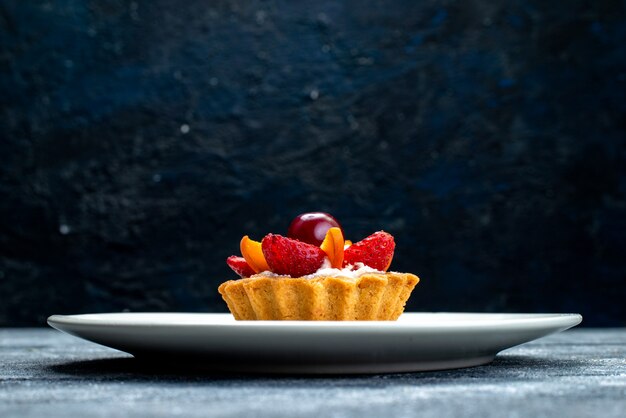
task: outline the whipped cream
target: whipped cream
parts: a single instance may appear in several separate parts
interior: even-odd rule
[[[315,273],[302,277],[307,278],[313,278],[321,276],[336,276],[350,278],[355,279],[365,274],[372,273],[384,273],[384,272],[374,269],[359,262],[354,265],[348,265],[342,269],[334,268],[330,267],[330,262],[326,263],[327,259],[325,262]]]
[[[358,262],[353,265],[348,265],[342,269],[332,268],[329,259],[326,257],[321,267],[314,273],[301,277],[307,279],[312,279],[317,277],[328,276],[343,277],[353,279],[355,279],[365,274],[369,274],[373,273],[384,274],[384,272],[375,269]],[[257,274],[257,276],[274,277],[272,278],[283,277],[292,277],[287,275],[281,275],[268,271],[265,271]]]

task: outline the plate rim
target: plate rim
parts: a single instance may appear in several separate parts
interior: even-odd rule
[[[53,328],[58,329],[55,325],[66,326],[78,325],[83,326],[115,327],[119,326],[130,327],[163,326],[186,327],[228,327],[249,328],[265,327],[288,328],[311,328],[370,329],[384,324],[386,328],[396,329],[401,328],[448,329],[469,326],[480,328],[499,327],[505,325],[522,325],[530,323],[535,324],[554,325],[561,324],[569,328],[579,325],[583,319],[581,313],[496,313],[474,312],[404,312],[403,316],[416,317],[422,315],[455,315],[459,316],[468,315],[483,316],[487,318],[491,316],[510,315],[510,318],[490,318],[491,321],[464,319],[447,322],[420,323],[401,321],[306,321],[281,320],[269,321],[265,320],[235,321],[222,323],[200,322],[195,323],[170,321],[162,322],[155,320],[140,323],[124,320],[114,320],[115,315],[135,315],[139,316],[160,315],[178,315],[182,317],[187,315],[213,317],[233,317],[228,313],[162,312],[109,312],[105,313],[90,313],[70,315],[55,314],[47,317],[47,324]]]

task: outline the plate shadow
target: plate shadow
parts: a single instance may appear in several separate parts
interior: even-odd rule
[[[419,384],[436,382],[441,383],[459,383],[466,379],[503,380],[513,378],[520,380],[520,372],[528,373],[534,369],[540,370],[542,375],[559,376],[573,374],[583,366],[587,366],[589,362],[567,358],[512,355],[498,355],[492,363],[482,366],[460,369],[438,371],[363,375],[303,375],[281,374],[235,373],[225,372],[191,363],[176,363],[124,357],[74,361],[46,366],[48,371],[57,374],[70,375],[80,379],[86,379],[91,381],[160,382],[219,382],[230,381],[253,382],[266,381],[275,384],[282,382],[291,385],[301,382],[309,386],[317,382],[322,385],[331,380],[335,385],[342,382],[347,385],[379,386],[383,382],[387,385],[414,383]]]

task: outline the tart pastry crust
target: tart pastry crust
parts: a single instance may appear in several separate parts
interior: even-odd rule
[[[258,275],[222,283],[218,289],[236,320],[396,320],[402,313],[409,296],[419,280],[418,276],[408,273],[387,272],[385,273],[367,273],[355,278],[336,276],[320,276],[312,278],[272,277]]]

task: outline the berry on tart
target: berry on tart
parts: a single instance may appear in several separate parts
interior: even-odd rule
[[[299,215],[292,221],[289,227],[287,236],[313,245],[320,246],[325,238],[328,230],[333,227],[341,229],[339,222],[330,214],[322,212],[311,212]]]
[[[326,254],[320,247],[293,239],[273,234],[268,234],[263,238],[262,245],[263,254],[272,272],[281,275],[288,275],[293,277],[297,277],[315,273],[321,267],[325,260]]]
[[[244,257],[239,257],[235,255],[228,257],[226,261],[229,267],[237,274],[242,277],[249,277],[256,273],[255,272],[246,261]]]
[[[383,231],[378,231],[364,239],[349,246],[344,252],[343,266],[354,265],[359,262],[377,270],[383,271],[387,271],[392,261],[395,248],[395,242],[392,235]]]

